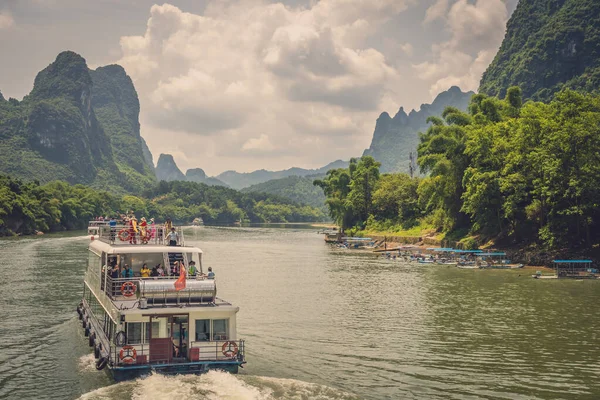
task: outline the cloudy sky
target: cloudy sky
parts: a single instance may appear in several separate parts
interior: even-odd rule
[[[245,172],[262,168],[319,167],[333,160],[358,156],[370,144],[376,117],[384,110],[393,115],[400,106],[410,109],[432,101],[436,94],[456,84],[464,90],[476,90],[483,71],[493,58],[503,38],[506,22],[518,0],[173,0],[166,4],[148,0],[0,0],[0,89],[5,97],[21,98],[32,89],[34,75],[54,60],[59,51],[72,50],[84,56],[91,68],[112,63],[122,64],[134,81],[141,102],[141,131],[156,159],[160,153],[171,153],[182,170],[199,166],[212,176],[229,169]]]

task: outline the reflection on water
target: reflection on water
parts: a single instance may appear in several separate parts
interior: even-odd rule
[[[217,276],[219,296],[239,304],[238,329],[248,346],[248,365],[238,377],[216,372],[202,376],[166,377],[155,375],[137,381],[113,385],[104,373],[89,367],[94,362],[73,311],[81,291],[88,238],[43,238],[0,241],[0,255],[5,261],[0,285],[2,318],[0,329],[0,398],[58,398],[147,399],[185,398],[288,399],[595,399],[600,398],[600,350],[596,342],[600,319],[594,309],[600,299],[599,282],[543,281],[530,279],[523,271],[460,270],[452,267],[413,264],[377,258],[371,254],[329,248],[315,230],[295,226],[287,228],[252,227],[232,228],[201,227],[185,229],[186,241],[204,249],[204,268],[212,266]]]

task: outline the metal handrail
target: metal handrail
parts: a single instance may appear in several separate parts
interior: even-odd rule
[[[132,233],[129,225],[119,225],[113,226],[104,225],[98,226],[99,230],[98,235],[99,235],[98,240],[113,245],[143,245],[147,244],[162,245],[168,244],[168,240],[167,237],[168,233],[163,225],[149,226],[146,227],[146,235],[142,235],[141,229],[138,225],[136,232]],[[175,227],[178,237],[178,246],[184,246],[184,242],[183,229],[180,227]]]
[[[238,340],[193,341],[189,341],[187,345],[185,354],[182,358],[186,359],[191,362],[214,361],[226,361],[233,360],[245,362],[245,342],[242,338]],[[127,342],[124,346],[117,346],[111,342],[109,352],[114,364],[123,365],[130,365],[120,359],[120,352],[123,347],[128,346],[134,347],[136,351],[136,361],[130,364],[144,364],[142,363],[137,363],[137,357],[141,356],[145,356],[145,363],[150,365],[151,339],[140,343],[131,343]],[[222,350],[224,343],[232,342],[236,344],[237,348],[237,353],[232,356],[228,356]],[[192,349],[198,349],[198,360],[191,360]],[[168,339],[172,342],[172,338],[162,338]]]

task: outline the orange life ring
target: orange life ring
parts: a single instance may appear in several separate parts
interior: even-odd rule
[[[135,295],[136,291],[136,286],[133,282],[129,281],[126,282],[121,285],[121,292],[123,296],[128,297]]]
[[[226,341],[222,346],[222,353],[227,357],[233,358],[234,357],[238,354],[238,347],[235,341]]]
[[[127,364],[130,364],[135,363],[137,355],[136,349],[134,347],[130,346],[125,346],[121,348],[119,355],[120,360]]]
[[[122,241],[128,241],[130,238],[130,234],[128,230],[129,229],[124,228],[120,230],[118,234],[118,238]]]

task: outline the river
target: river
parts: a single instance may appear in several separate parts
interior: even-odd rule
[[[238,376],[214,371],[202,376],[152,376],[132,382],[113,384],[104,372],[95,371],[94,360],[74,311],[81,294],[86,258],[87,237],[68,235],[48,235],[43,237],[0,240],[1,277],[0,282],[0,398],[33,399],[307,399],[600,399],[600,349],[598,345],[600,281],[534,280],[525,271],[460,270],[452,267],[430,266],[387,260],[366,253],[338,250],[327,246],[313,228],[227,228],[203,227],[185,229],[186,241],[204,249],[204,267],[212,266],[217,276],[219,296],[241,306],[238,316],[238,335],[247,341],[247,366]]]

